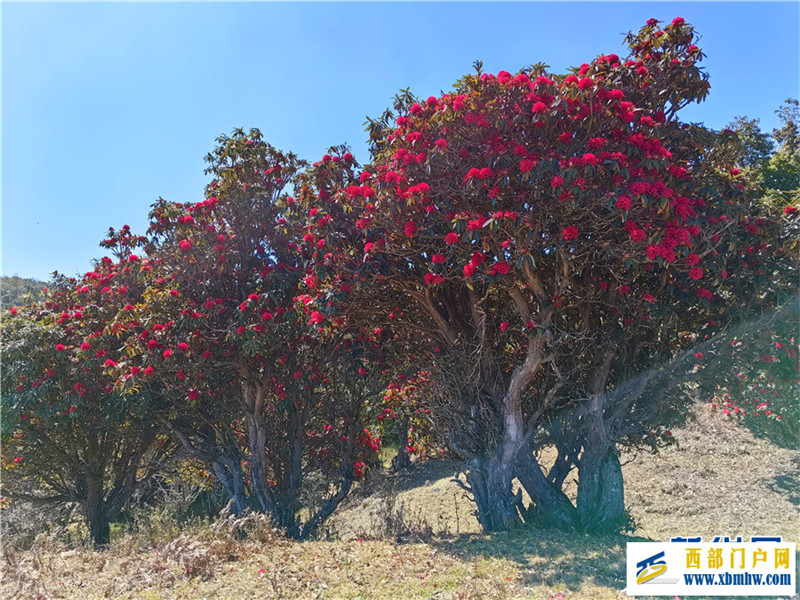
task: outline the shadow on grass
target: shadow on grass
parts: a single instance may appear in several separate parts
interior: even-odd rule
[[[393,488],[398,493],[425,486],[444,478],[451,479],[459,473],[463,463],[455,459],[440,458],[420,461],[412,463],[411,467],[398,471],[387,471],[386,478],[390,480]]]
[[[588,535],[575,532],[529,528],[522,528],[517,531],[487,535],[483,534],[468,534],[429,542],[439,550],[466,560],[477,558],[500,558],[516,563],[523,577],[523,584],[531,586],[564,587],[574,592],[585,584],[622,590],[625,586],[625,572],[626,542],[653,541],[646,538],[622,535]]]
[[[782,495],[790,502],[797,506],[800,506],[800,462],[793,463],[791,471],[787,473],[773,477],[769,485],[770,489]]]

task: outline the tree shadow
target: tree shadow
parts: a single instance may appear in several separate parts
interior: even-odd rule
[[[800,506],[800,462],[795,461],[792,466],[789,472],[784,474],[774,476],[769,484],[770,489],[783,496],[790,502],[796,506]]]
[[[800,439],[798,436],[798,430],[796,425],[798,417],[794,414],[787,414],[783,421],[769,421],[764,418],[747,418],[742,423],[756,438],[764,440],[781,448],[792,450],[797,449],[800,445]]]
[[[426,486],[442,479],[453,479],[461,470],[463,463],[456,459],[439,458],[413,462],[410,468],[397,471],[388,470],[385,475],[386,480],[390,483],[393,490],[398,493]]]
[[[442,551],[466,560],[477,558],[495,558],[508,560],[517,564],[523,576],[523,584],[531,586],[545,586],[556,589],[560,587],[575,591],[586,584],[619,589],[625,589],[626,565],[626,542],[654,541],[647,538],[624,535],[590,535],[573,532],[525,527],[508,533],[486,534],[467,534],[430,541],[431,545]]]

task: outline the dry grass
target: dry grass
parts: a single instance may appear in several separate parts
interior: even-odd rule
[[[780,535],[788,541],[800,541],[800,452],[780,448],[765,440],[755,438],[745,429],[706,406],[700,406],[696,411],[696,421],[689,426],[674,432],[679,446],[669,448],[656,455],[643,455],[624,467],[627,501],[630,511],[638,523],[636,534],[656,540],[667,539],[671,536],[693,533],[705,536],[723,536]]]
[[[66,549],[41,537],[29,552],[6,548],[2,565],[2,598],[31,598],[172,598],[176,599],[225,598],[411,598],[472,599],[533,598],[545,600],[623,598],[625,542],[634,539],[663,540],[675,535],[782,535],[784,539],[797,540],[800,521],[799,452],[781,449],[754,437],[717,414],[699,406],[695,423],[674,432],[679,445],[655,455],[642,455],[625,465],[627,504],[638,525],[634,536],[591,536],[527,530],[490,536],[480,534],[469,502],[452,479],[456,466],[443,460],[416,466],[411,473],[394,478],[378,478],[362,487],[330,524],[328,535],[341,537],[335,541],[292,542],[275,535],[260,517],[197,525],[159,537],[154,532],[125,535],[103,553],[84,547]]]

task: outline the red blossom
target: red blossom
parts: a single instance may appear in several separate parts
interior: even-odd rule
[[[440,275],[431,273],[427,273],[424,277],[425,283],[428,285],[438,285],[444,282],[445,278]]]
[[[705,299],[710,301],[713,297],[712,293],[708,290],[704,288],[700,287],[695,292],[697,296]]]
[[[564,228],[562,232],[562,236],[565,241],[569,241],[569,240],[577,238],[579,234],[579,231],[577,227],[572,225]]]
[[[616,202],[617,207],[621,210],[626,211],[630,209],[631,205],[631,199],[627,196],[622,195],[618,198]]]
[[[482,252],[475,252],[471,258],[471,264],[475,265],[476,267],[481,264],[486,260],[486,255]]]
[[[510,271],[510,266],[506,261],[502,261],[496,263],[492,265],[489,271],[491,275],[501,274],[502,275],[507,275]]]

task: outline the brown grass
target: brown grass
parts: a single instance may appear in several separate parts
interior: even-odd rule
[[[262,518],[255,516],[194,525],[182,531],[124,535],[105,551],[95,551],[83,546],[67,549],[41,536],[31,550],[23,552],[7,546],[3,555],[1,596],[5,599],[30,598],[172,598],[177,599],[226,598],[414,598],[469,599],[535,598],[544,600],[623,598],[625,542],[634,539],[663,540],[675,535],[779,535],[797,541],[800,521],[800,452],[782,449],[756,438],[706,407],[698,407],[696,422],[674,432],[678,445],[655,455],[644,454],[625,465],[627,504],[638,525],[634,536],[589,536],[548,531],[525,530],[492,536],[480,534],[468,500],[452,479],[457,465],[446,460],[417,465],[408,475],[379,477],[361,487],[331,522],[327,534],[336,541],[291,542],[275,535]]]

